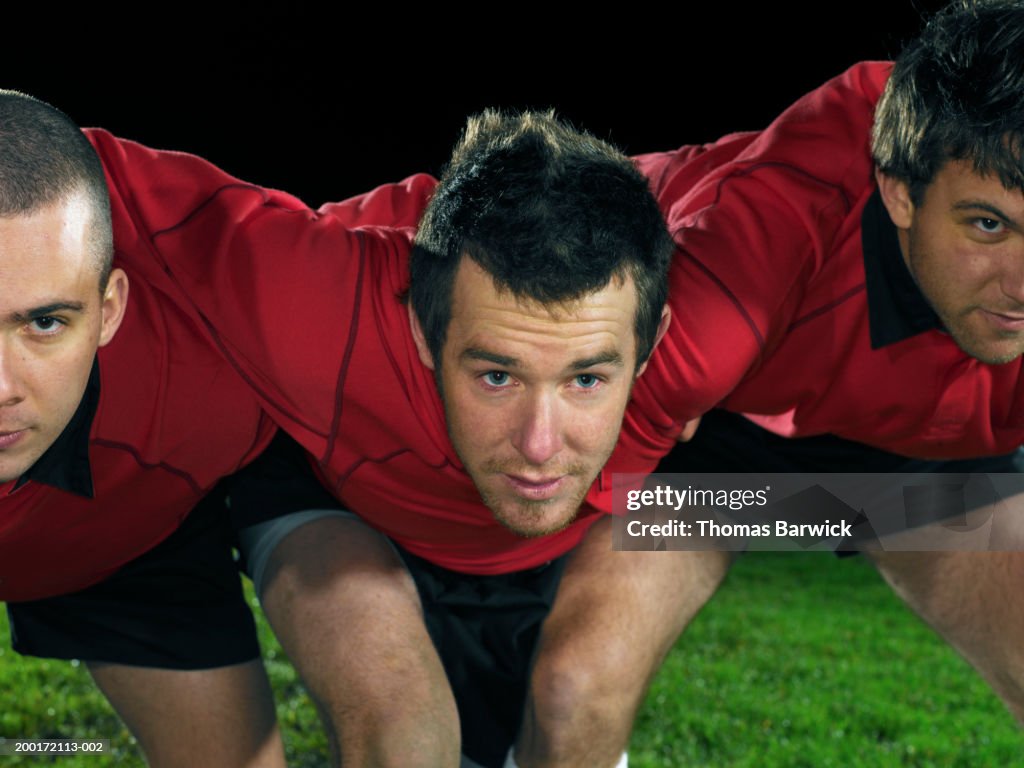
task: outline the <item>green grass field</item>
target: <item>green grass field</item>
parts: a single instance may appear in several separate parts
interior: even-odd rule
[[[903,607],[862,558],[840,560],[821,554],[753,553],[741,559],[718,594],[681,639],[655,683],[638,720],[630,752],[633,768],[704,766],[835,766],[1008,767],[1024,765],[1024,732],[969,667]],[[110,738],[111,754],[55,758],[53,762],[66,768],[138,765],[142,762],[131,740],[79,664],[20,658],[5,646],[0,652],[0,736],[46,738]],[[309,768],[325,764],[325,745],[314,710],[260,615],[262,639],[292,767]],[[43,758],[0,756],[0,767],[47,764]]]

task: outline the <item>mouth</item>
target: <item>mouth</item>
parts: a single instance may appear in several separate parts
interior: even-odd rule
[[[981,311],[991,324],[1000,330],[1014,332],[1024,331],[1024,313],[1017,312],[1011,313],[998,312],[982,309]]]
[[[560,492],[568,476],[562,475],[543,477],[533,477],[504,473],[503,476],[506,482],[517,495],[531,500],[542,501],[552,498]]]
[[[22,439],[27,432],[27,430],[23,429],[22,430],[10,431],[0,431],[0,450],[12,447],[13,446]]]

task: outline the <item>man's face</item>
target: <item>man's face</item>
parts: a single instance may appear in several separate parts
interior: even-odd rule
[[[637,298],[632,279],[619,286],[617,281],[573,304],[548,306],[518,300],[508,293],[498,293],[490,276],[469,258],[462,259],[453,288],[452,314],[438,375],[451,441],[482,497],[499,522],[520,536],[540,536],[562,529],[573,520],[587,492],[615,446],[636,370],[635,314]],[[412,320],[422,361],[438,373],[414,318]]]
[[[97,347],[108,342],[120,323],[128,283],[122,271],[114,270],[104,296],[100,294],[98,264],[88,248],[91,222],[90,208],[84,195],[74,195],[26,215],[0,217],[0,483],[13,480],[28,470],[60,434],[73,415],[83,395]]]
[[[1024,192],[1006,189],[996,176],[979,176],[968,161],[950,161],[936,175],[917,207],[908,198],[905,204],[887,205],[899,231],[900,242],[908,268],[954,340],[966,353],[985,363],[1006,363],[1024,354]]]

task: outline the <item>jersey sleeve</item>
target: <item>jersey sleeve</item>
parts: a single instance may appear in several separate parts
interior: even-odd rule
[[[633,429],[644,448],[667,452],[684,423],[723,403],[738,384],[755,371],[787,331],[801,305],[806,286],[822,268],[847,223],[870,162],[869,138],[874,104],[889,72],[889,64],[860,64],[799,100],[762,133],[729,135],[716,144],[637,158],[638,165],[649,178],[677,246],[669,276],[670,301],[673,317],[669,331],[634,390]]]
[[[426,174],[417,174],[400,182],[382,185],[369,192],[349,198],[341,202],[324,204],[319,210],[322,215],[332,217],[339,223],[350,228],[377,226],[392,228],[415,228],[437,184],[434,178]]]
[[[124,249],[146,249],[197,308],[219,348],[254,389],[271,416],[314,453],[326,452],[344,357],[372,276],[392,276],[395,284],[382,289],[401,292],[405,252],[414,226],[434,187],[433,178],[416,175],[399,184],[382,187],[361,196],[313,210],[291,195],[242,182],[196,156],[155,150],[98,131],[87,132],[104,164],[114,205],[115,253]]]

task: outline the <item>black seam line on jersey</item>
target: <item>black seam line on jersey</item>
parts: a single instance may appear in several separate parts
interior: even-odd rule
[[[786,331],[787,333],[800,326],[812,320],[837,308],[841,305],[861,292],[866,291],[866,283],[862,283],[852,288],[833,301],[816,309],[810,311],[806,314],[794,320]]]
[[[113,449],[122,450],[130,454],[135,461],[144,469],[161,469],[184,480],[195,493],[200,494],[205,493],[192,476],[186,471],[162,462],[150,463],[143,460],[134,447],[123,443],[104,439],[93,439],[91,443]]]
[[[834,190],[841,198],[848,214],[852,208],[850,200],[841,186],[824,180],[802,169],[787,163],[777,162],[761,162],[748,167],[734,171],[723,178],[717,184],[715,197],[713,201],[701,211],[697,218],[702,219],[706,212],[716,207],[720,201],[723,188],[727,183],[735,179],[748,176],[761,169],[768,168],[779,168],[787,170],[810,180],[823,187]]]
[[[334,399],[334,411],[327,439],[327,443],[324,455],[321,459],[322,464],[328,464],[333,453],[344,408],[344,389],[359,328],[359,315],[361,307],[363,281],[366,264],[366,252],[365,241],[363,233],[357,230],[353,230],[359,250],[359,264],[355,284],[355,291],[348,335],[345,349],[336,383]]]
[[[189,224],[191,219],[197,216],[223,193],[227,191],[236,190],[254,192],[261,198],[261,207],[273,208],[292,213],[302,213],[308,210],[303,208],[296,209],[286,207],[271,201],[266,190],[251,184],[240,182],[222,185],[195,207],[178,222],[152,234],[152,240]]]
[[[259,418],[250,440],[248,451],[235,463],[234,468],[224,473],[225,476],[239,471],[250,462],[245,455],[251,455],[254,448],[259,444],[261,435],[267,423],[273,428],[270,434],[270,438],[272,440],[280,428],[263,407],[259,408]],[[255,454],[254,458],[262,453],[266,449],[266,445],[264,448]],[[269,445],[270,439],[266,443]]]
[[[696,220],[701,221],[707,212],[717,207],[727,182],[750,175],[756,171],[765,168],[782,168],[809,179],[822,186],[837,191],[848,213],[851,208],[851,204],[844,190],[839,186],[819,178],[800,168],[782,162],[762,162],[731,173],[718,182],[714,200],[699,213]],[[687,256],[715,282],[735,306],[750,328],[762,353],[764,349],[764,339],[752,318],[732,291],[707,268],[692,255],[680,247],[679,251]],[[673,232],[673,239],[689,227],[683,226]]]
[[[735,295],[714,273],[687,251],[681,248],[677,248],[680,254],[688,258],[712,280],[720,289],[727,298],[731,301],[738,312],[748,325],[758,345],[759,351],[763,352],[765,344],[764,340],[752,317],[748,313],[743,305]]]
[[[338,480],[334,483],[333,492],[339,495],[343,486],[355,471],[365,463],[380,464],[384,464],[401,455],[407,453],[413,453],[413,449],[409,448],[402,448],[380,457],[361,457],[340,474]],[[440,463],[427,465],[430,469],[441,470],[446,467],[453,466],[450,460],[445,456]]]
[[[310,210],[285,208],[268,200],[266,192],[258,187],[242,184],[230,184],[221,187],[178,223],[152,234],[150,238],[151,249],[157,262],[163,265],[164,271],[175,286],[187,297],[188,293],[170,270],[156,245],[156,239],[181,227],[198,213],[198,211],[208,205],[225,190],[240,189],[258,193],[262,200],[261,207],[277,209],[287,213],[304,213]],[[266,392],[243,368],[238,362],[236,357],[227,347],[221,336],[209,319],[195,304],[191,304],[206,328],[217,348],[244,382],[266,403],[275,403],[274,398],[269,397]],[[311,423],[289,411],[278,408],[299,426],[313,434],[326,439],[327,435],[314,427]],[[144,232],[144,228],[137,225],[139,216],[133,211],[132,216],[138,230]]]
[[[273,203],[264,189],[244,182],[236,182],[221,186],[177,223],[150,235],[148,240],[141,238],[146,244],[155,262],[161,266],[171,282],[187,297],[188,293],[171,271],[156,244],[156,239],[181,227],[226,190],[237,189],[258,193],[263,207],[277,208],[286,212],[301,213],[309,209],[290,209]],[[203,312],[195,305],[191,304],[206,328],[217,348],[244,382],[260,397],[269,402],[273,402],[256,383],[241,367],[234,356],[229,352],[212,324]],[[147,228],[141,225],[142,220],[132,195],[120,195],[120,199],[127,210],[133,226],[140,233],[148,232]],[[94,147],[105,169],[111,176],[111,188],[120,190],[123,186],[111,170],[114,166],[108,159],[104,145]],[[325,436],[301,419],[289,415],[297,424],[320,437]],[[115,256],[123,251],[115,246]]]

